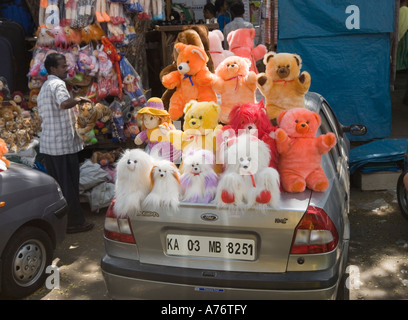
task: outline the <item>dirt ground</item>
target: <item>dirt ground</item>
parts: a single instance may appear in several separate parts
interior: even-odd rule
[[[83,207],[85,210],[87,220],[95,224],[94,228],[89,232],[74,234],[67,234],[62,244],[59,245],[54,255],[53,265],[58,267],[60,283],[58,288],[50,290],[44,286],[33,294],[26,298],[26,300],[103,300],[110,299],[107,295],[106,289],[100,267],[100,261],[104,253],[103,230],[105,213],[106,209],[102,210],[98,213],[91,213],[86,203]]]
[[[355,287],[350,290],[350,300],[361,300],[394,299],[399,300],[408,299],[408,221],[402,217],[397,202],[395,190],[373,191],[361,191],[356,187],[352,188],[349,219],[351,228],[349,260],[348,265],[357,267],[359,274],[359,283],[354,283]]]

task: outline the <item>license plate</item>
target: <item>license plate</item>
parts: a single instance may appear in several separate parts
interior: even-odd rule
[[[230,238],[222,237],[197,236],[173,234],[168,234],[166,237],[166,252],[168,255],[189,256],[229,259],[248,260],[250,261],[255,260],[255,241],[251,239]]]

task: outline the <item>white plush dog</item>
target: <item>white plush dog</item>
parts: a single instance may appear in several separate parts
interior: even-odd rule
[[[189,149],[183,157],[183,165],[184,171],[180,178],[182,189],[182,201],[198,203],[209,203],[214,199],[218,181],[218,177],[213,168],[214,164],[214,155],[211,151],[203,149],[193,150],[195,149]]]
[[[130,217],[136,215],[139,210],[140,212],[142,200],[144,200],[151,190],[150,176],[150,172],[153,166],[153,160],[150,155],[141,149],[127,149],[120,157],[116,166],[116,172],[117,176],[115,184],[115,194],[116,200],[114,208],[114,211],[117,216],[123,216],[127,215]]]
[[[234,137],[225,142],[224,148],[225,162],[225,170],[220,179],[217,190],[216,199],[217,205],[222,208],[235,208],[248,209],[252,207],[265,209],[269,206],[274,208],[278,207],[280,200],[280,181],[278,172],[273,168],[268,166],[271,155],[268,147],[264,142],[253,135],[249,134],[244,134]]]
[[[167,210],[177,211],[179,204],[179,197],[181,188],[180,185],[179,172],[176,166],[171,162],[167,160],[161,160],[154,164],[150,174],[151,185],[153,186],[151,191],[143,202],[143,208],[151,210],[156,210],[160,208]]]

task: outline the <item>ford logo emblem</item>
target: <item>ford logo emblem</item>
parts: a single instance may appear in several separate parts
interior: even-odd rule
[[[201,215],[201,219],[205,221],[214,221],[218,220],[218,216],[215,214],[209,213],[205,213]]]

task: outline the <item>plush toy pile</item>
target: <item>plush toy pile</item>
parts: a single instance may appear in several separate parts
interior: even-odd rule
[[[120,48],[136,36],[129,19],[129,12],[137,12],[140,19],[152,18],[160,20],[162,11],[157,0],[131,1],[79,0],[63,1],[62,7],[55,7],[55,0],[41,1],[40,26],[29,74],[30,101],[26,104],[18,92],[13,93],[12,100],[0,109],[0,124],[11,132],[25,130],[21,128],[14,128],[24,109],[35,110],[35,97],[47,75],[43,61],[50,52],[62,52],[67,58],[69,84],[81,89],[76,94],[85,98],[77,106],[77,132],[87,144],[97,142],[96,132],[107,132],[109,125],[114,143],[131,139],[135,146],[113,154],[95,153],[92,159],[93,164],[99,164],[114,185],[114,212],[119,216],[136,216],[143,210],[177,212],[181,202],[190,203],[214,204],[220,209],[245,212],[251,209],[266,210],[279,208],[282,192],[302,192],[307,188],[321,193],[330,186],[320,163],[321,155],[329,151],[336,143],[335,134],[317,135],[320,124],[319,115],[305,108],[304,95],[309,90],[311,78],[308,72],[302,70],[302,60],[298,54],[267,52],[266,46],[254,44],[255,29],[242,29],[231,32],[227,39],[231,51],[223,50],[223,38],[218,31],[209,32],[205,26],[187,27],[177,36],[173,52],[174,62],[161,71],[160,80],[163,86],[163,96],[146,99],[139,76]],[[1,149],[2,153],[19,148],[25,139],[14,140],[1,136],[6,147]],[[259,73],[255,63],[262,60],[265,65],[265,72]],[[0,169],[5,170],[7,162],[1,157]],[[0,91],[12,97],[3,85]],[[263,99],[256,100],[258,89]],[[107,98],[114,98],[107,104]]]
[[[28,110],[23,109],[13,100],[5,100],[0,102],[0,138],[4,140],[9,152],[14,153],[18,153],[19,151],[27,149],[34,138],[38,135],[41,130],[41,120],[36,109]]]
[[[166,102],[154,97],[161,110],[140,111],[144,124],[143,130],[152,130],[143,134],[144,140],[138,138],[134,141],[138,146],[149,137],[154,137],[170,143],[173,148],[181,152],[181,161],[177,162],[149,150],[129,149],[124,152],[117,164],[116,197],[114,208],[117,215],[133,215],[142,210],[177,212],[180,202],[191,203],[213,204],[221,209],[244,212],[251,209],[260,210],[279,209],[281,192],[296,193],[309,189],[321,193],[330,186],[321,165],[321,156],[329,151],[337,142],[334,134],[317,135],[320,124],[319,114],[306,109],[303,97],[310,87],[311,77],[306,71],[301,72],[302,60],[298,54],[266,52],[265,47],[253,45],[253,30],[233,32],[228,38],[232,52],[222,56],[222,39],[213,31],[208,38],[199,35],[193,30],[184,30],[174,45],[175,64],[167,67],[160,75],[163,86],[167,89],[163,97]],[[202,48],[208,39],[213,47],[217,43],[217,55],[210,49],[210,55]],[[262,59],[266,67],[265,72],[257,75],[256,62]],[[216,68],[212,72],[207,64],[211,55]],[[171,121],[181,120],[182,129],[175,129]],[[256,89],[264,96],[260,101],[256,101]],[[132,183],[137,178],[138,184]],[[160,121],[159,115],[165,118]]]

